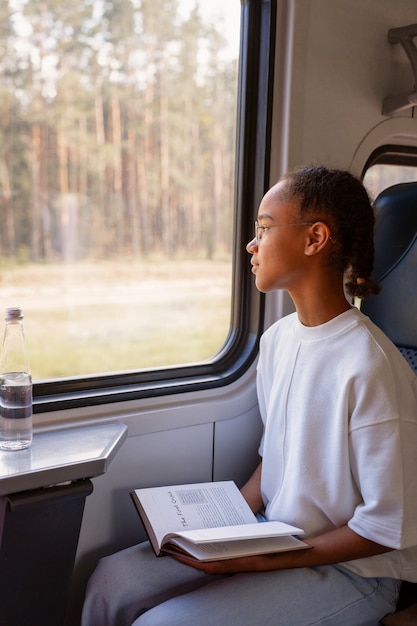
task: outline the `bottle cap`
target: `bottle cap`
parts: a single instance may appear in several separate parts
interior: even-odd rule
[[[23,319],[23,312],[21,308],[19,307],[10,307],[6,309],[5,316],[5,320],[8,321],[15,319]]]

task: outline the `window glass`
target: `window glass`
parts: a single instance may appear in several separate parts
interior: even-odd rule
[[[0,232],[0,300],[2,307],[19,305],[25,310],[24,326],[34,381],[39,381],[201,362],[220,352],[229,332],[231,313],[233,214],[240,0],[77,0],[12,0],[0,4],[1,25],[0,30],[0,198],[3,226]]]
[[[412,182],[417,181],[417,168],[414,166],[401,165],[392,163],[377,163],[379,164],[372,165],[366,172],[364,176],[364,183],[374,199],[385,189],[393,185],[406,182]]]

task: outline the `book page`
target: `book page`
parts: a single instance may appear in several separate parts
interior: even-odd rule
[[[304,534],[302,529],[279,521],[268,521],[261,523],[257,522],[243,525],[201,529],[185,531],[180,531],[168,535],[167,538],[179,535],[184,538],[197,544],[222,541],[234,541],[258,538],[277,537],[281,537],[291,535],[300,535]]]
[[[145,513],[153,530],[159,546],[165,534],[180,531],[256,523],[256,518],[233,481],[222,481],[213,483],[202,483],[164,487],[160,487],[135,490],[133,494],[135,502],[139,504],[138,509]]]
[[[199,544],[194,544],[181,537],[170,539],[170,542],[164,545],[163,551],[169,554],[185,553],[200,561],[205,561],[222,560],[260,554],[271,553],[310,548],[307,544],[292,536],[285,536],[283,537],[270,537],[257,539],[226,542]]]

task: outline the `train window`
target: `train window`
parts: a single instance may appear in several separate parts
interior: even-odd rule
[[[386,146],[377,150],[370,158],[365,168],[363,179],[366,186],[374,199],[385,189],[393,185],[406,182],[413,182],[417,181],[417,151],[413,148],[402,148],[398,146]]]
[[[274,2],[205,0],[127,0],[56,2],[31,0],[14,0],[2,4],[0,39],[1,78],[0,129],[3,143],[0,152],[0,196],[4,227],[0,234],[0,284],[3,306],[18,305],[24,309],[26,339],[33,372],[36,410],[137,397],[138,390],[162,389],[164,380],[217,380],[242,358],[240,352],[257,329],[259,319],[240,327],[252,288],[244,285],[246,271],[238,259],[251,219],[242,219],[243,211],[250,215],[263,190],[268,158],[267,128],[270,72],[258,78],[258,60],[268,54],[273,29],[271,15]],[[243,204],[244,176],[255,191],[248,194]],[[257,152],[264,162],[261,169],[248,154]],[[267,88],[258,98],[258,82]]]

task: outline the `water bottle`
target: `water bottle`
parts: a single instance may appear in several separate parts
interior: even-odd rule
[[[32,426],[32,383],[30,370],[26,352],[23,328],[23,313],[21,308],[15,307],[6,309],[5,319],[6,323],[2,352],[0,362],[0,449],[7,450],[19,450],[29,447],[32,442],[33,431]]]

